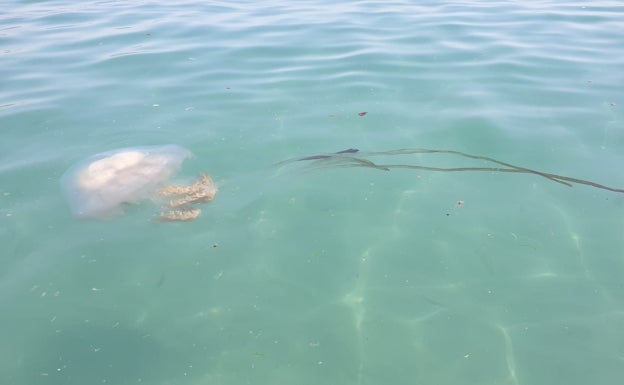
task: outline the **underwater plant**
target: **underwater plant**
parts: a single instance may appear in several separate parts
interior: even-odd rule
[[[587,180],[544,172],[512,164],[485,156],[474,155],[454,150],[411,148],[377,152],[361,152],[357,149],[351,148],[333,153],[324,153],[288,159],[275,164],[280,166],[295,162],[307,161],[310,169],[327,168],[366,167],[386,171],[394,169],[412,169],[439,172],[497,172],[531,174],[537,175],[558,183],[571,187],[575,184],[580,184],[614,192],[624,193],[624,189],[611,187]],[[376,163],[366,158],[385,156],[411,155],[414,154],[447,154],[492,163],[503,167],[455,167],[449,168],[425,166],[409,164],[383,163]]]

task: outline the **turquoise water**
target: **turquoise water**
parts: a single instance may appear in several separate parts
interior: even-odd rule
[[[0,16],[0,381],[5,384],[474,384],[616,384],[624,375],[624,194],[578,184],[571,188],[532,174],[326,167],[311,170],[304,161],[278,167],[274,163],[290,158],[354,148],[366,151],[424,148],[453,150],[494,158],[524,167],[624,188],[624,122],[622,88],[624,81],[624,9],[619,2],[373,1],[315,1],[299,2],[269,1],[198,2],[122,1],[79,2],[53,1],[10,1]],[[160,223],[152,220],[156,207],[148,201],[129,207],[124,216],[110,221],[74,220],[59,186],[62,173],[81,159],[115,148],[167,144],[183,145],[193,153],[175,178],[186,182],[207,171],[221,191],[194,223]],[[486,162],[441,154],[387,156],[380,162],[438,167],[493,167]]]

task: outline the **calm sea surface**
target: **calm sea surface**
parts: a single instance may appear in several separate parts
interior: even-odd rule
[[[624,189],[624,7],[620,1],[202,1],[8,1],[3,2],[0,18],[0,384],[7,385],[175,384],[370,385],[389,384],[612,385],[624,379],[624,194],[527,169]],[[61,191],[60,178],[70,166],[94,154],[119,148],[173,143],[189,149],[195,156],[186,160],[172,182],[190,182],[204,171],[214,178],[220,192],[195,222],[163,223],[154,220],[159,207],[148,200],[128,207],[124,215],[108,222],[75,220]],[[404,148],[458,151],[511,164],[517,168],[451,153],[370,154]],[[361,152],[275,165],[285,159],[331,153],[351,148]],[[468,170],[464,168],[507,168],[506,172]],[[438,168],[429,171],[404,165]]]

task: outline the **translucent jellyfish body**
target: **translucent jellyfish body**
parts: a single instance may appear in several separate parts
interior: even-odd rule
[[[168,183],[171,176],[179,170],[184,160],[192,155],[188,150],[178,145],[155,146],[124,148],[94,155],[80,162],[69,169],[63,176],[61,180],[62,187],[72,213],[76,217],[82,219],[110,219],[122,214],[124,205],[138,202],[147,199],[154,199]],[[211,189],[203,201],[211,200],[217,192],[210,179],[209,185]],[[186,206],[181,205],[173,209],[184,211]],[[192,203],[192,199],[188,198],[185,204]]]

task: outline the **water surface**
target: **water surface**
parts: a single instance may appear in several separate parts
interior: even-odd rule
[[[536,175],[357,168],[308,170],[301,162],[278,168],[273,164],[288,158],[358,148],[362,151],[382,151],[408,147],[454,150],[495,158],[521,166],[623,188],[624,134],[622,87],[624,75],[623,7],[613,1],[514,3],[505,2],[309,1],[302,4],[269,0],[228,2],[10,1],[0,17],[0,131],[0,383],[5,384],[380,384],[615,384],[624,377],[624,195],[585,186],[567,187]],[[144,201],[115,221],[76,221],[71,215],[61,192],[59,178],[72,164],[93,154],[122,147],[170,144],[185,146],[196,155],[185,162],[177,180],[186,182],[207,171],[221,190],[195,223],[153,222],[154,206]],[[396,162],[437,167],[482,167],[484,162],[434,154],[394,157]]]

